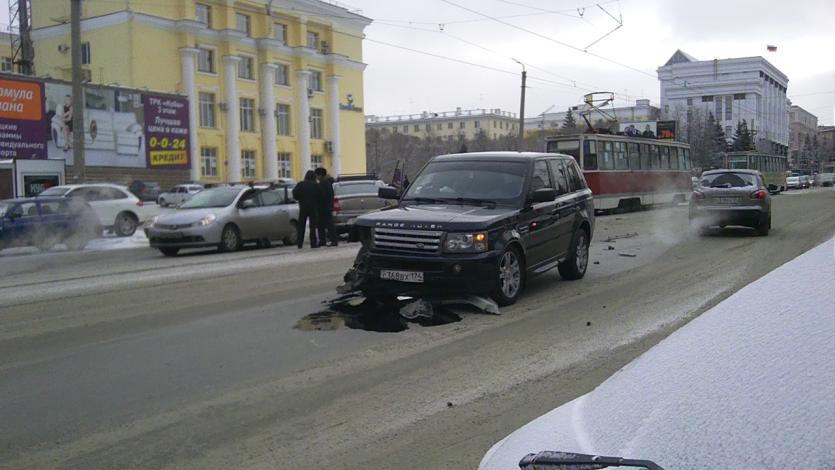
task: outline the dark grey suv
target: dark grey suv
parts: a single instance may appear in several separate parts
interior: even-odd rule
[[[363,289],[368,295],[442,295],[487,294],[502,305],[513,304],[517,300],[529,276],[557,268],[564,279],[579,279],[584,276],[588,263],[588,247],[593,233],[594,219],[592,195],[574,159],[564,155],[536,153],[486,152],[436,156],[421,170],[397,204],[356,218],[353,230],[367,251],[365,274],[369,279]],[[397,200],[396,190],[382,187],[379,196]]]
[[[701,176],[698,184],[691,196],[689,214],[691,225],[703,235],[709,227],[742,226],[754,228],[762,236],[768,235],[771,225],[771,197],[761,173],[755,170],[733,169],[705,171]]]

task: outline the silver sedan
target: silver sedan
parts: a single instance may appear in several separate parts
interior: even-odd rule
[[[286,186],[254,187],[237,185],[216,187],[199,192],[173,212],[156,217],[147,224],[145,231],[152,248],[158,248],[165,256],[176,256],[181,249],[190,248],[216,247],[221,251],[236,251],[246,243],[255,243],[262,247],[269,247],[272,240],[281,240],[288,245],[295,245],[297,233],[298,205],[290,198],[292,187]]]

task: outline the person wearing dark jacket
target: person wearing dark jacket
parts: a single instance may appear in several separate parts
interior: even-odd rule
[[[311,248],[317,248],[320,246],[317,237],[317,233],[319,209],[323,197],[321,188],[316,179],[316,174],[310,169],[305,175],[304,180],[298,183],[292,191],[293,197],[299,204],[299,219],[297,225],[298,234],[297,239],[298,249],[303,247],[306,226],[309,220],[310,230],[310,244]]]
[[[333,220],[334,191],[333,186],[334,181],[323,167],[318,167],[315,171],[320,186],[322,190],[322,198],[320,201],[319,211],[318,238],[320,243],[324,244],[326,240],[330,241],[329,246],[338,246],[338,241]]]

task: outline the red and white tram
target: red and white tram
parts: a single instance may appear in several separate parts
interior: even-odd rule
[[[554,136],[546,138],[546,152],[571,155],[577,160],[594,195],[595,209],[608,210],[617,208],[630,209],[657,204],[664,204],[687,201],[691,190],[691,174],[690,149],[688,144],[673,141],[605,134],[582,134],[565,136]]]

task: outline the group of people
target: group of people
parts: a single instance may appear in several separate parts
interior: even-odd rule
[[[297,228],[297,245],[300,250],[303,246],[306,229],[308,222],[310,227],[310,248],[318,248],[325,245],[332,246],[338,246],[338,236],[335,230],[333,218],[334,191],[333,186],[334,180],[325,169],[320,167],[306,172],[304,180],[298,183],[293,190],[293,198],[299,203],[299,218]]]

